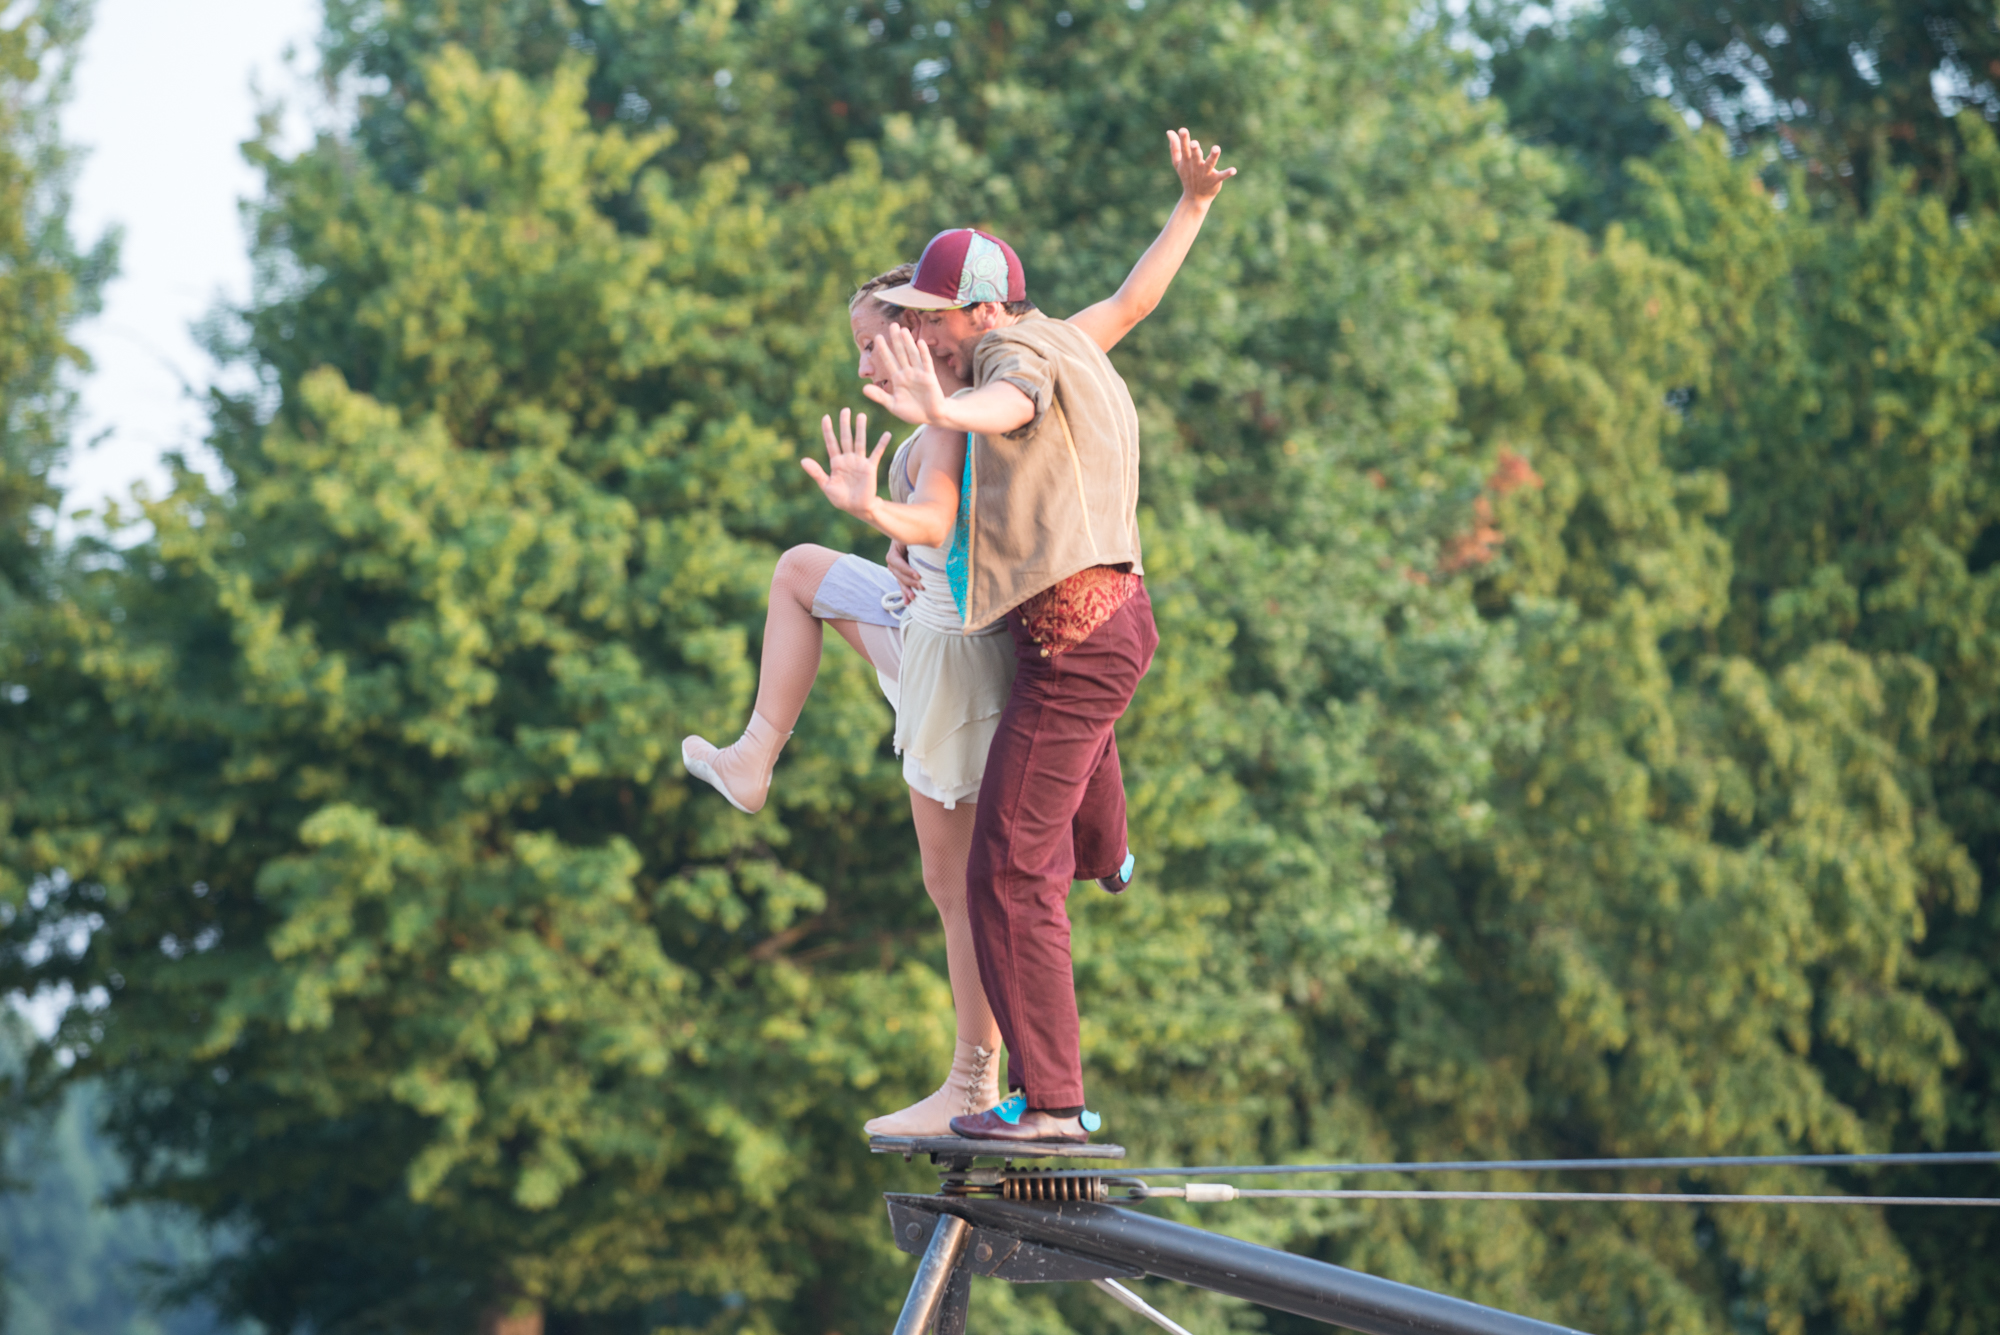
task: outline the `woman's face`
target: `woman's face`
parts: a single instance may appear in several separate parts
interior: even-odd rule
[[[850,314],[850,326],[858,354],[857,374],[859,378],[886,387],[888,378],[876,368],[872,347],[874,340],[896,323],[914,331],[914,318],[907,312],[893,318],[886,314],[883,305],[873,301],[865,301]],[[967,382],[958,375],[954,367],[940,361],[935,363],[936,376],[946,393],[952,393],[965,387]]]
[[[857,372],[859,378],[886,387],[887,377],[877,371],[871,346],[876,338],[887,331],[893,322],[880,304],[871,300],[865,300],[851,312],[850,322],[852,334],[859,353]]]

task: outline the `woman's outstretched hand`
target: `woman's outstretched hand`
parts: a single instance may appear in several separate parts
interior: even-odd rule
[[[1200,143],[1185,127],[1167,134],[1174,169],[1182,183],[1184,195],[1194,202],[1205,205],[1214,199],[1226,181],[1236,173],[1237,168],[1219,169],[1221,149],[1218,145],[1205,157]]]
[[[929,349],[901,325],[892,325],[875,339],[871,349],[875,366],[890,381],[887,389],[871,383],[863,388],[864,395],[885,408],[901,420],[913,424],[941,424],[949,399],[939,384]]]
[[[877,499],[879,461],[892,436],[884,431],[873,453],[866,446],[867,417],[842,408],[839,432],[836,437],[832,416],[823,416],[822,427],[829,462],[826,470],[810,457],[801,460],[802,467],[813,479],[834,506],[868,523]]]

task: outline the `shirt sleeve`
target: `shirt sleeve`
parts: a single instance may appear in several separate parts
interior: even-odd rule
[[[1025,394],[1033,404],[1034,416],[1020,428],[1007,434],[1011,438],[1024,437],[1035,430],[1054,398],[1056,379],[1054,363],[1041,352],[1000,330],[988,334],[976,346],[974,354],[974,385],[981,388],[994,383],[1009,383]]]

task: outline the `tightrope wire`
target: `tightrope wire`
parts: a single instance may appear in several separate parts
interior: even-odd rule
[[[1417,1200],[1639,1203],[1795,1205],[1840,1205],[2000,1207],[2000,1198],[1952,1197],[1894,1197],[1779,1194],[1775,1195],[1662,1193],[1458,1191],[1375,1190],[1241,1189],[1221,1186],[1218,1190],[1193,1196],[1194,1203],[1209,1203],[1251,1198],[1375,1200]],[[1188,1189],[1146,1189],[1135,1199],[1176,1198]]]
[[[1542,1159],[1430,1162],[1359,1162],[1304,1165],[1281,1165],[1121,1168],[1119,1172],[1141,1177],[1262,1176],[1323,1174],[1474,1172],[1491,1171],[1583,1171],[1744,1167],[1830,1167],[2000,1165],[2000,1151],[1867,1154],[1771,1155],[1639,1158]]]

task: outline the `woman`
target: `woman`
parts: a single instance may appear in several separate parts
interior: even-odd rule
[[[780,559],[773,575],[756,706],[742,738],[723,750],[696,736],[683,739],[684,765],[742,811],[755,813],[765,801],[777,757],[803,706],[818,670],[824,622],[829,622],[873,667],[897,714],[895,741],[909,786],[926,887],[943,920],[958,1039],[952,1070],[941,1088],[915,1105],[865,1124],[869,1135],[949,1135],[950,1117],[984,1111],[998,1102],[998,1030],[979,978],[965,906],[965,873],[980,775],[1013,678],[1014,656],[1002,623],[965,635],[943,574],[958,503],[966,441],[924,428],[905,441],[890,465],[891,503],[881,509],[892,543],[889,568],[813,545],[791,548]],[[1107,351],[1155,307],[1186,256],[1214,197],[1235,169],[1219,169],[1219,148],[1206,155],[1185,129],[1169,133],[1170,154],[1184,192],[1166,226],[1114,296],[1070,318]],[[904,265],[865,283],[849,304],[861,378],[876,381],[874,344],[902,315],[874,294],[909,281],[914,266]],[[844,476],[865,467],[868,494],[873,497],[875,456],[866,454],[866,417],[853,421],[842,412],[842,441],[825,422],[830,463]],[[837,487],[859,485],[856,476],[831,477],[809,458],[801,464],[832,498]],[[966,387],[949,367],[936,368],[947,393]]]

